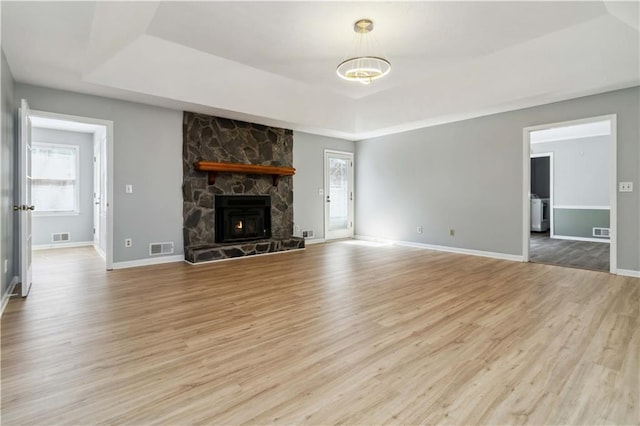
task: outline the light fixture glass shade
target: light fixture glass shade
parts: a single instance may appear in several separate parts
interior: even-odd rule
[[[369,84],[374,80],[382,77],[389,73],[391,69],[391,63],[384,58],[372,56],[363,56],[348,59],[339,64],[336,71],[338,76],[346,80],[357,81],[365,84]]]
[[[355,41],[355,51],[353,55],[348,55],[346,59],[338,65],[336,71],[338,76],[349,81],[356,81],[365,84],[369,84],[374,80],[382,77],[388,74],[391,69],[391,63],[381,56],[369,54],[375,50],[380,50],[375,45],[375,41],[370,34],[374,27],[373,22],[369,19],[360,19],[354,23]]]

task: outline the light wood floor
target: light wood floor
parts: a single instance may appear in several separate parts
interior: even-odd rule
[[[343,242],[312,246],[303,251],[204,265],[174,264],[106,272],[90,248],[37,252],[34,284],[28,299],[11,300],[2,319],[2,424],[169,424],[420,424],[638,424],[640,328],[639,323],[639,280],[596,272],[388,246],[377,247]]]

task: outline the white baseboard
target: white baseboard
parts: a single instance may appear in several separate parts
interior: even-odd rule
[[[610,239],[602,239],[594,238],[582,237],[564,236],[554,235],[549,238],[553,239],[566,240],[580,241],[593,242],[606,243],[610,243]]]
[[[93,246],[93,241],[85,241],[83,242],[77,242],[59,243],[39,245],[33,245],[31,250],[44,250],[48,249],[67,248]]]
[[[174,255],[172,256],[166,256],[150,258],[141,259],[132,261],[116,262],[113,263],[113,269],[123,269],[144,266],[154,265],[177,262],[184,262],[184,255]]]
[[[245,256],[241,256],[228,258],[216,259],[212,260],[193,263],[185,259],[184,261],[190,265],[196,266],[213,263],[229,261],[233,261],[261,256],[276,255],[300,251],[304,251],[304,248],[294,249],[284,250],[273,252],[259,253]]]
[[[617,269],[616,274],[617,272],[617,275],[632,277],[640,278],[640,271],[636,270]]]
[[[311,239],[305,239],[305,245],[310,245],[322,243],[325,243],[325,239],[323,238],[315,238]]]
[[[11,281],[6,291],[2,296],[1,308],[0,311],[0,316],[2,315],[14,290],[20,279],[16,276],[14,276]]]
[[[427,244],[404,241],[389,240],[358,235],[354,238],[362,240],[386,243],[401,246],[420,248],[439,251],[476,256],[492,258],[504,260],[523,262],[523,256],[501,253],[468,249],[445,246]]]
[[[106,260],[106,255],[104,251],[96,244],[94,242],[93,246],[95,250],[98,254],[103,260]]]

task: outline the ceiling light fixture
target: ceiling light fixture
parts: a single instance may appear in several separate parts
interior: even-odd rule
[[[374,27],[373,22],[369,19],[360,19],[354,23],[354,30],[356,34],[355,49],[355,54],[346,56],[349,58],[339,64],[336,70],[339,77],[349,81],[356,81],[365,84],[369,84],[374,80],[382,77],[388,74],[391,69],[391,65],[389,61],[382,57],[372,55],[375,40],[373,40],[371,33]]]

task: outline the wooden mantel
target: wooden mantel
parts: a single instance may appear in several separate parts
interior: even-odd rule
[[[273,179],[273,185],[277,186],[278,179],[282,176],[293,176],[295,173],[295,168],[291,167],[284,167],[246,164],[236,163],[225,163],[205,161],[197,161],[195,164],[195,170],[208,172],[208,181],[209,185],[213,185],[218,173],[235,173],[256,174],[271,175]]]

